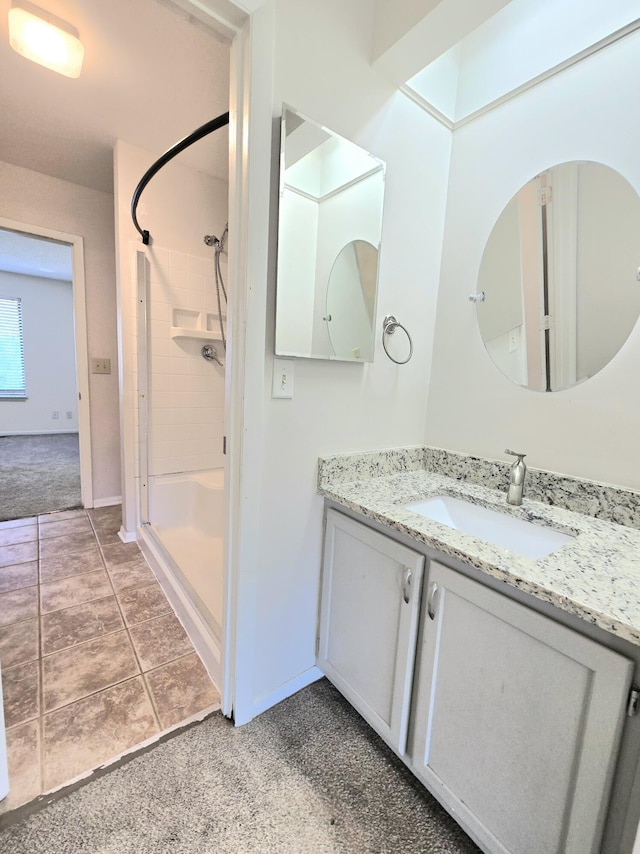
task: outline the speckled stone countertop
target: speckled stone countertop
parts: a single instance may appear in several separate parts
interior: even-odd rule
[[[635,529],[640,515],[640,493],[585,481],[576,481],[576,500],[582,512],[553,504],[526,496],[521,507],[510,507],[505,501],[509,464],[473,458],[434,449],[412,448],[322,458],[319,463],[318,492],[328,499],[387,526],[447,555],[472,565],[479,570],[640,646],[640,530]],[[576,536],[544,559],[529,559],[404,509],[402,505],[438,495],[450,495]],[[476,481],[483,464],[500,470],[503,488],[495,489],[489,476],[490,487]],[[573,489],[564,483],[559,488],[568,506],[572,505]],[[595,514],[625,518],[624,526]],[[527,477],[536,493],[536,473],[529,472]],[[553,475],[541,473],[552,488]]]

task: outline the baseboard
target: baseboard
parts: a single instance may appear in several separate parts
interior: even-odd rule
[[[122,525],[118,532],[118,536],[122,543],[128,543],[135,542],[139,539],[136,531],[127,531]]]
[[[163,554],[144,527],[140,527],[138,531],[139,537],[138,542],[145,557],[175,612],[215,685],[221,692],[222,680],[222,668],[220,647],[211,627],[200,614],[178,581],[168,568]]]
[[[291,696],[316,681],[323,678],[324,674],[315,665],[270,692],[254,700],[253,707],[253,716],[257,716],[283,700]],[[245,723],[249,721],[236,722],[236,724]]]
[[[93,508],[98,508],[118,505],[122,503],[122,496],[113,496],[115,497],[110,497],[98,499],[94,498],[93,503]]]

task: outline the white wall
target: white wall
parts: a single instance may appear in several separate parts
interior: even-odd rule
[[[228,186],[223,182],[173,161],[158,173],[144,191],[138,209],[138,218],[143,228],[150,230],[152,246],[144,247],[132,223],[130,209],[132,195],[141,177],[158,156],[118,140],[115,149],[116,233],[122,357],[122,392],[125,405],[123,409],[124,525],[127,533],[133,536],[137,522],[136,478],[138,469],[137,400],[138,379],[137,358],[138,347],[136,323],[137,309],[137,284],[134,259],[136,251],[143,250],[149,258],[153,275],[155,297],[152,318],[156,332],[155,367],[160,369],[152,392],[167,394],[159,400],[167,405],[161,418],[180,417],[187,382],[193,385],[193,394],[200,394],[198,374],[200,363],[192,352],[194,371],[179,389],[175,383],[180,367],[176,364],[171,368],[171,352],[177,362],[179,345],[172,349],[168,332],[172,299],[195,302],[204,283],[204,265],[207,252],[203,240],[205,234],[221,235],[227,220]],[[165,463],[170,460],[169,471],[178,460],[174,452],[176,431],[162,431],[174,447],[156,445]],[[220,408],[223,395],[217,366],[211,365],[216,372],[219,399],[211,401],[210,408]],[[212,297],[213,249],[210,249],[207,289]],[[189,290],[189,257],[194,274],[196,265],[202,272],[192,276]],[[209,434],[212,447],[220,437]],[[208,462],[215,464],[221,458],[209,456]],[[212,451],[219,452],[219,442]],[[222,265],[226,281],[226,265]],[[218,423],[223,415],[218,411]]]
[[[84,244],[87,331],[89,356],[111,358],[112,375],[89,375],[93,492],[94,501],[114,499],[120,495],[120,447],[117,360],[115,266],[114,258],[113,196],[0,161],[0,215],[12,220],[81,236]]]
[[[424,434],[425,405],[431,368],[431,345],[441,249],[451,134],[388,84],[369,64],[372,4],[367,0],[307,0],[269,0],[252,18],[252,101],[249,170],[252,182],[248,243],[246,393],[251,396],[246,405],[242,452],[259,453],[258,465],[245,466],[241,486],[242,520],[238,586],[242,594],[236,631],[247,655],[237,662],[236,676],[248,705],[236,709],[237,720],[245,719],[293,690],[314,665],[322,528],[322,500],[316,493],[316,463],[320,454],[420,443]],[[271,175],[265,154],[284,101],[383,159],[387,167],[374,364],[368,365],[302,359],[295,362],[295,392],[293,400],[272,400],[270,395],[273,354],[275,235],[272,230],[268,260],[264,243],[270,212],[262,200],[272,192],[272,217],[277,209],[277,144],[272,146]],[[413,361],[401,367],[388,361],[380,344],[382,318],[390,312],[407,325],[415,340]],[[254,394],[262,399],[254,412]]]
[[[0,271],[0,296],[20,298],[22,307],[24,361],[27,400],[0,400],[0,431],[4,434],[18,434],[71,432],[78,431],[76,374],[72,282],[63,281]],[[53,417],[54,412],[58,412],[58,418]]]
[[[556,163],[581,159],[603,162],[620,173],[640,192],[640,114],[631,108],[637,97],[636,82],[640,73],[640,36],[636,33],[455,132],[452,159],[425,440],[428,444],[500,459],[506,446],[528,453],[527,462],[536,467],[639,489],[640,474],[633,455],[640,429],[640,396],[635,393],[640,355],[640,323],[636,326],[621,351],[598,375],[571,390],[547,394],[516,387],[498,372],[484,350],[473,306],[466,297],[475,291],[482,252],[496,218],[512,196],[531,176]]]

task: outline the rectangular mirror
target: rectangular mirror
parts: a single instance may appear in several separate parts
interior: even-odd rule
[[[275,351],[277,355],[364,362],[373,361],[378,273],[386,164],[363,149],[285,105],[282,114],[281,143]]]

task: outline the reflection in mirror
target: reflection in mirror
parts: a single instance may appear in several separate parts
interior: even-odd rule
[[[479,267],[478,292],[485,292],[485,302],[477,302],[477,316],[484,345],[497,367],[512,381],[535,391],[555,391],[568,388],[593,376],[613,358],[629,336],[640,313],[640,287],[636,278],[640,262],[640,197],[622,176],[602,164],[591,162],[569,162],[552,167],[529,181],[506,206],[491,232]]]
[[[366,151],[289,108],[284,107],[282,122],[280,201],[279,208],[275,354],[347,361],[372,361],[378,273],[378,250],[380,242],[384,188],[384,163]]]
[[[353,358],[365,361],[373,361],[373,326],[375,318],[375,295],[378,260],[378,249],[364,240],[354,240],[347,244],[339,253],[332,267],[327,288],[325,321],[327,325],[331,346],[336,357],[347,359]]]

